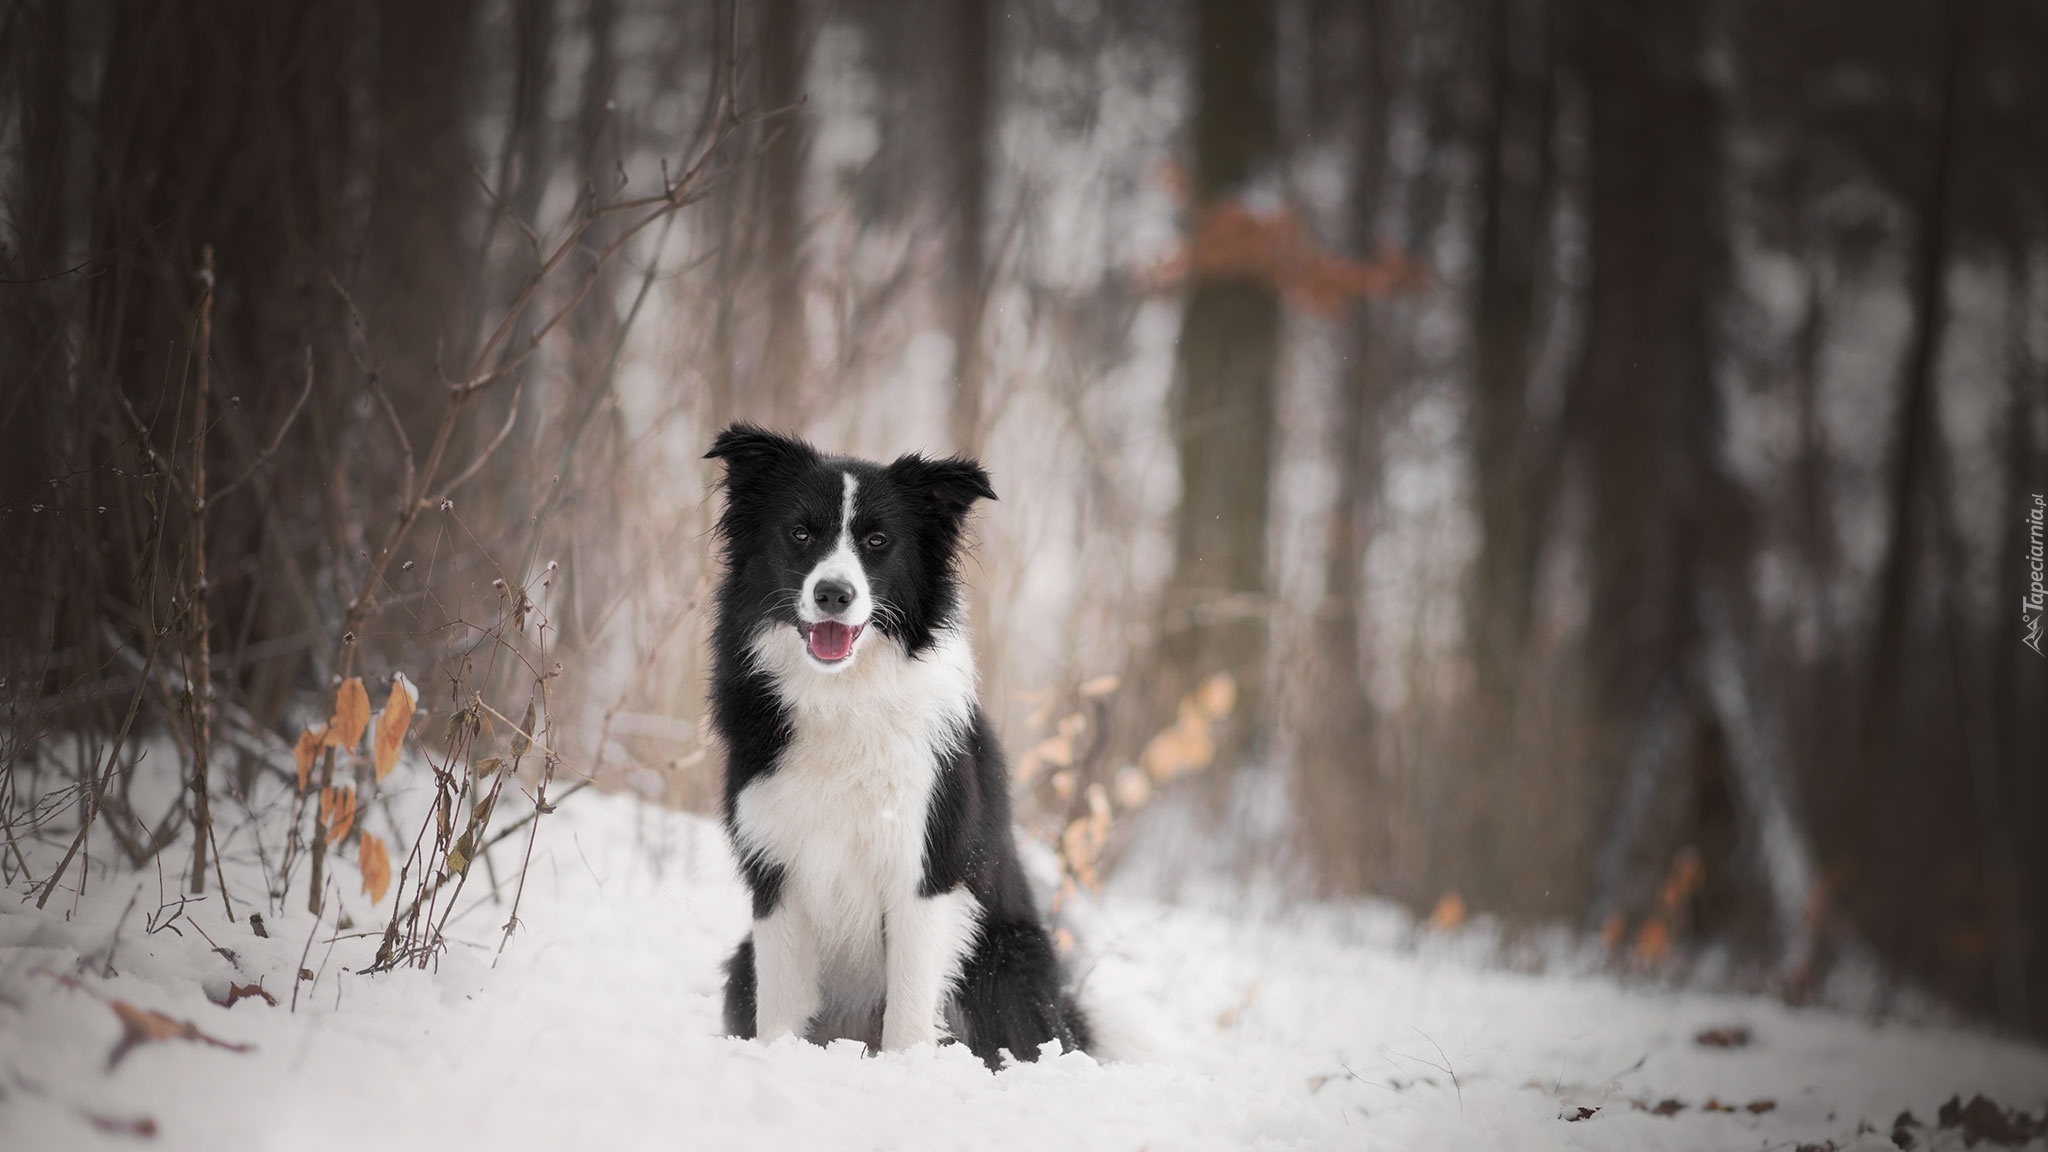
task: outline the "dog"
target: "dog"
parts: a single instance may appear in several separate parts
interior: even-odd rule
[[[996,1069],[1004,1053],[1031,1062],[1049,1039],[1071,1052],[1089,1048],[1089,1025],[1074,1000],[1016,849],[1004,758],[980,700],[957,570],[966,517],[977,501],[996,499],[987,473],[975,460],[905,455],[888,464],[822,454],[808,443],[741,423],[720,433],[706,457],[724,461],[725,506],[717,527],[723,562],[713,640],[711,718],[728,754],[722,819],[752,901],[752,928],[725,966],[724,1029],[741,1038],[857,1039],[874,1052],[955,1040]]]

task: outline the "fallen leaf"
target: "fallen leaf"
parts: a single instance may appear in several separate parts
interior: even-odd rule
[[[123,1035],[110,1054],[106,1068],[110,1072],[135,1048],[143,1044],[172,1039],[180,1039],[203,1043],[229,1051],[244,1052],[251,1050],[249,1045],[223,1041],[203,1033],[193,1024],[175,1019],[156,1011],[140,1008],[120,1000],[110,1000],[109,1005],[123,1024]]]
[[[1753,1038],[1748,1027],[1738,1026],[1725,1026],[1706,1029],[1698,1033],[1695,1038],[1696,1043],[1704,1047],[1719,1048],[1739,1048],[1748,1046]]]
[[[359,859],[364,891],[370,898],[373,904],[381,903],[391,881],[391,868],[387,851],[382,841],[366,831],[360,836]]]
[[[334,715],[328,726],[327,741],[352,752],[359,746],[368,723],[369,707],[367,692],[360,677],[350,677],[342,683],[337,691]]]
[[[2023,1111],[2006,1109],[1979,1093],[1964,1105],[1956,1097],[1942,1105],[1938,1115],[1938,1124],[1943,1129],[1962,1127],[1966,1147],[1986,1142],[2003,1147],[2016,1147],[2048,1134],[2048,1116],[2038,1119]]]
[[[1466,907],[1460,895],[1453,891],[1443,894],[1428,920],[1429,926],[1441,930],[1454,929],[1462,923],[1466,916]]]
[[[378,717],[373,742],[375,777],[380,782],[393,770],[416,708],[418,695],[417,689],[401,671],[394,675],[392,687],[385,707]]]
[[[1601,1110],[1597,1107],[1582,1107],[1576,1109],[1575,1114],[1564,1117],[1567,1122],[1579,1122],[1589,1119]]]
[[[158,1133],[157,1121],[148,1116],[122,1118],[87,1112],[85,1116],[95,1129],[114,1135],[125,1136],[141,1139],[154,1139]]]
[[[231,1008],[244,999],[261,999],[274,1008],[278,1004],[274,996],[261,987],[260,982],[250,984],[230,984],[226,998],[215,1002],[226,1008]]]
[[[1668,1117],[1676,1115],[1687,1107],[1682,1101],[1675,1098],[1667,1098],[1660,1101],[1655,1105],[1644,1109],[1654,1115],[1662,1117]]]

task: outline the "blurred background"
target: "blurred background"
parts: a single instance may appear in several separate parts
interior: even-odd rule
[[[1206,875],[1253,879],[1292,900],[1376,895],[1447,926],[1486,915],[1506,938],[1561,926],[1619,971],[1885,1004],[1921,992],[2012,1029],[2048,1034],[2048,665],[2038,653],[2039,509],[2048,471],[2048,14],[2032,0],[1283,0],[382,0],[9,0],[0,6],[0,811],[8,838],[80,839],[94,867],[156,867],[204,884],[206,856],[300,844],[308,806],[260,800],[346,675],[419,684],[423,747],[477,694],[541,693],[551,773],[709,812],[721,767],[701,725],[715,429],[748,418],[854,455],[976,454],[996,478],[967,572],[987,700],[1014,758],[1021,816],[1083,887],[1123,878],[1168,895]],[[132,751],[148,732],[171,739],[183,765]],[[304,887],[288,850],[271,899]]]

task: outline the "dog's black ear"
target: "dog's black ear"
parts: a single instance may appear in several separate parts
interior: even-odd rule
[[[726,460],[728,483],[812,462],[816,457],[816,450],[803,441],[781,435],[746,422],[736,422],[720,433],[704,457]]]
[[[922,494],[935,508],[955,516],[964,515],[978,499],[997,500],[987,472],[977,461],[959,457],[932,459],[919,454],[905,454],[889,465],[889,471],[900,484],[908,490]]]

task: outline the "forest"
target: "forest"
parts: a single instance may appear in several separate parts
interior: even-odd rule
[[[0,21],[0,867],[10,902],[56,907],[129,875],[234,915],[349,917],[379,943],[375,968],[427,966],[448,948],[450,913],[488,884],[515,952],[522,891],[557,813],[610,794],[685,813],[716,810],[721,753],[704,726],[718,429],[743,418],[870,458],[917,450],[979,457],[995,479],[967,571],[984,699],[1009,749],[1020,817],[1074,892],[1260,882],[1299,906],[1391,901],[1422,925],[1493,924],[1502,954],[1561,929],[1596,970],[1661,987],[1711,987],[1877,1014],[1924,1002],[2005,1034],[2048,1038],[2048,666],[2041,654],[2048,371],[2048,9],[2030,0],[1127,0],[5,0]]]

